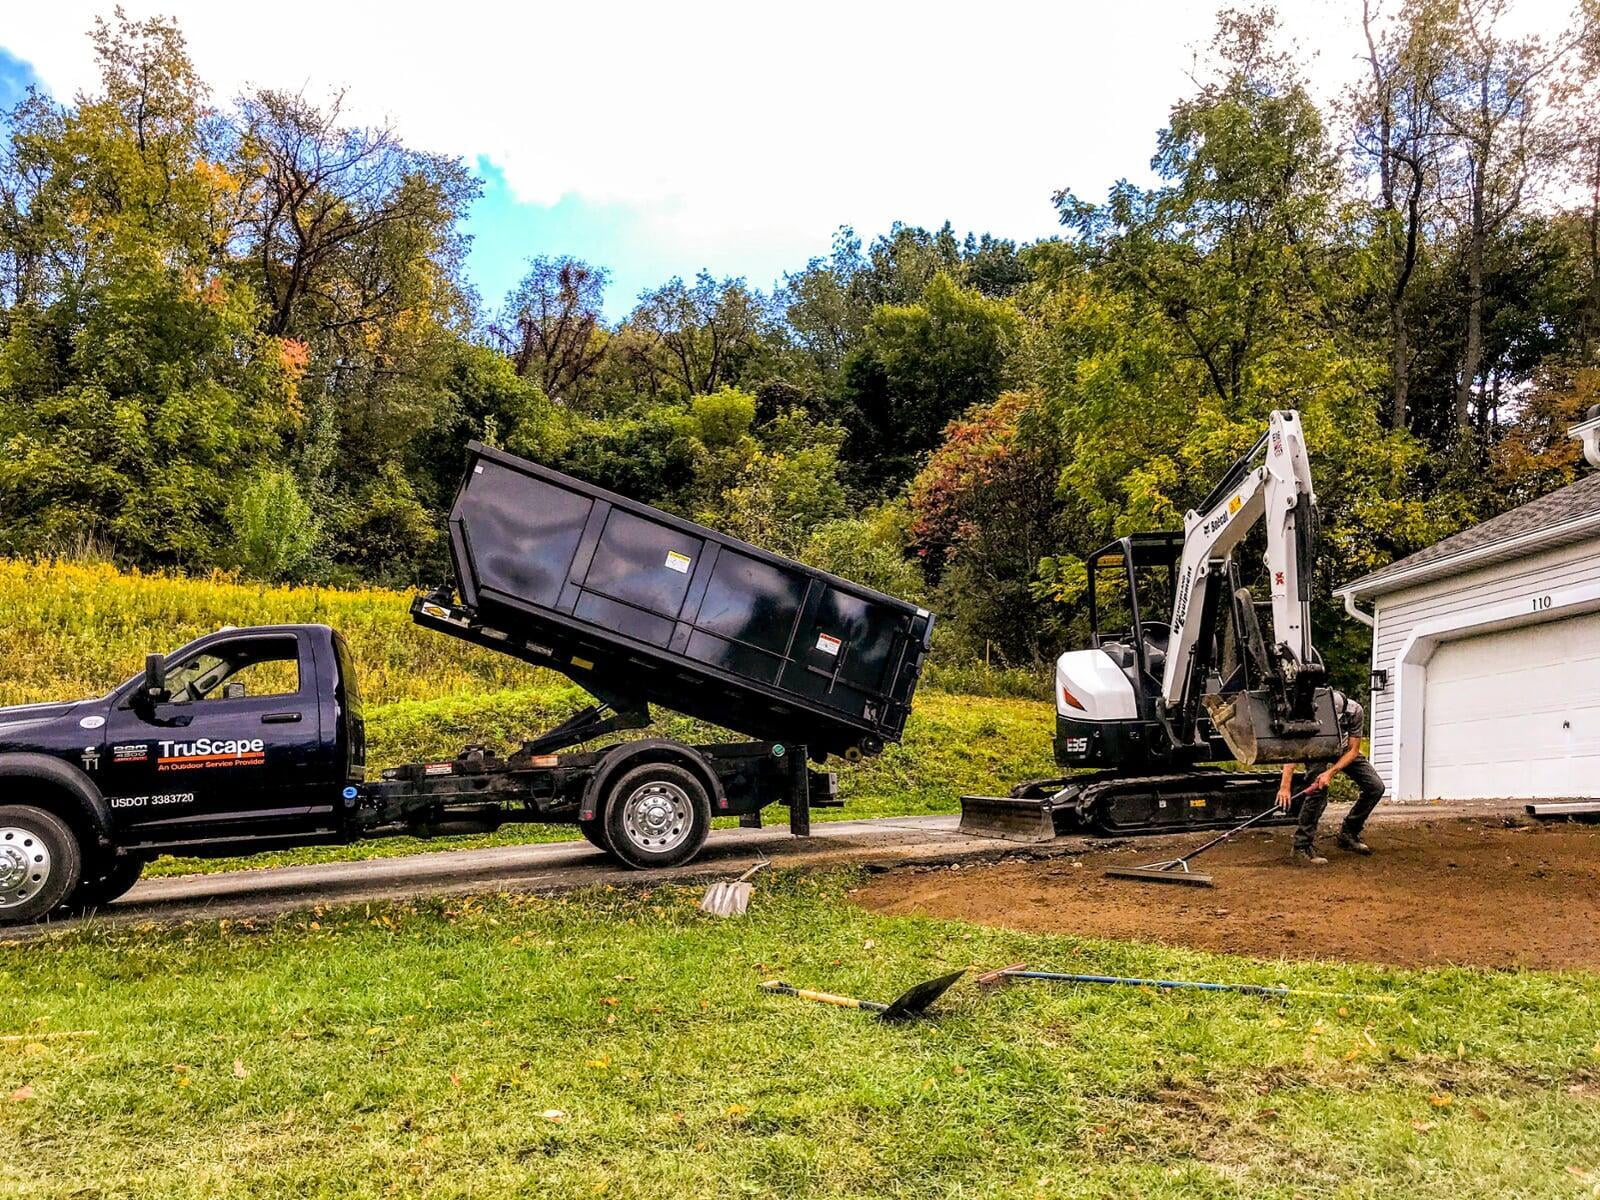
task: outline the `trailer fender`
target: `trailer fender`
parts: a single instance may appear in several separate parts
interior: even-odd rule
[[[59,759],[44,754],[23,752],[0,754],[0,780],[30,780],[47,785],[53,794],[42,798],[41,806],[56,813],[85,841],[84,850],[109,850],[112,846],[112,827],[111,810],[95,783],[80,769]]]
[[[727,801],[716,772],[704,756],[689,745],[669,739],[645,739],[623,743],[612,748],[590,777],[582,794],[579,816],[582,821],[595,821],[611,782],[623,772],[643,763],[654,762],[670,762],[678,764],[693,772],[707,789],[714,814],[725,809]]]

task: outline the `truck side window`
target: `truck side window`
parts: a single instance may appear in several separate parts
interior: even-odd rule
[[[168,691],[172,702],[179,703],[296,695],[301,691],[298,642],[293,636],[224,643],[199,654],[167,671]]]

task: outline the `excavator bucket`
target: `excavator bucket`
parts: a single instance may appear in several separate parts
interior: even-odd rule
[[[1265,689],[1243,691],[1227,695],[1206,695],[1203,700],[1215,727],[1239,763],[1246,765],[1316,762],[1336,759],[1342,750],[1346,740],[1340,732],[1330,689],[1322,688],[1315,692],[1312,719],[1298,720],[1274,718],[1272,695]]]

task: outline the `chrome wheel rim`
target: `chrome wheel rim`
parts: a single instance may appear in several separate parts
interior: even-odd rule
[[[19,827],[0,827],[0,910],[15,908],[31,900],[50,879],[53,862],[48,846],[36,831]]]
[[[676,848],[688,838],[692,823],[693,807],[685,790],[676,784],[665,780],[657,780],[641,785],[630,794],[624,803],[622,817],[624,830],[632,844],[641,849],[656,853],[663,853]]]

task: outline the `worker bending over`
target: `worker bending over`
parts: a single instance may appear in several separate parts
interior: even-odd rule
[[[1347,738],[1345,750],[1337,759],[1327,765],[1308,783],[1293,841],[1292,860],[1298,866],[1326,866],[1327,859],[1317,854],[1315,844],[1317,829],[1328,803],[1330,783],[1339,772],[1344,771],[1359,788],[1359,798],[1346,816],[1337,839],[1339,848],[1355,854],[1370,855],[1372,850],[1361,838],[1364,824],[1385,793],[1383,781],[1361,750],[1364,716],[1363,706],[1336,690],[1332,695],[1340,732]],[[1290,807],[1295,764],[1284,764],[1277,800],[1279,807],[1286,810]],[[1319,764],[1307,763],[1308,774]]]

